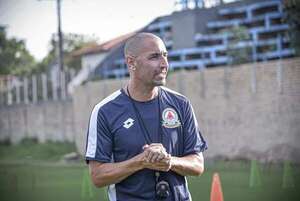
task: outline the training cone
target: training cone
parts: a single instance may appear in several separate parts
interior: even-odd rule
[[[261,176],[259,168],[256,160],[252,160],[251,163],[250,175],[249,184],[250,187],[258,187],[262,185],[261,178]]]
[[[218,173],[214,173],[212,182],[210,198],[210,201],[221,201],[225,200],[223,198],[223,194],[221,184],[220,178]]]
[[[294,176],[293,178],[292,168],[290,162],[286,161],[285,163],[284,161],[283,173],[282,188],[291,188],[295,187]]]
[[[81,189],[81,197],[84,201],[85,200],[89,198],[92,198],[93,196],[93,191],[90,176],[89,178],[89,174],[88,170],[84,169],[83,174]]]

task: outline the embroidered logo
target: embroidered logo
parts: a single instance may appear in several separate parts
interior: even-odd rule
[[[128,118],[127,120],[123,122],[123,127],[127,129],[129,129],[134,123],[133,124],[134,120],[132,118]]]
[[[167,108],[163,110],[162,115],[162,125],[167,128],[174,128],[180,126],[181,124],[178,118],[178,114],[176,112],[173,108]]]

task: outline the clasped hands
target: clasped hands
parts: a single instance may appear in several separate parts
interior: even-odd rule
[[[158,143],[153,143],[149,145],[147,144],[143,146],[143,157],[142,159],[144,167],[149,169],[161,171],[165,171],[166,172],[170,170],[172,165],[171,162],[171,158],[172,158],[170,154],[168,154],[162,144]]]

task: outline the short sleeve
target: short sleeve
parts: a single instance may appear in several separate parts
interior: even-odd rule
[[[96,105],[92,112],[90,119],[89,124],[87,135],[86,146],[86,151],[85,158],[87,163],[91,160],[107,163],[105,162],[111,162],[112,158],[112,145],[113,141],[111,133],[109,129],[107,121],[103,113],[99,107],[98,109]]]
[[[207,145],[206,142],[203,137],[198,126],[198,123],[192,107],[192,106],[189,101],[187,101],[184,110],[183,124],[184,140],[184,144],[183,153],[184,157],[186,155],[198,153],[205,151],[207,149]]]

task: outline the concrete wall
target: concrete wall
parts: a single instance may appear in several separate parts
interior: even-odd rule
[[[172,23],[172,41],[176,41],[176,43],[174,43],[172,48],[174,49],[189,48],[195,47],[195,44],[194,37],[196,33],[195,26],[196,19],[195,18],[195,11],[188,11],[190,12],[184,11],[186,12],[177,12],[173,14]]]
[[[74,142],[74,123],[73,106],[71,101],[56,101],[50,102],[51,101],[38,104],[30,104],[26,105],[24,104],[8,106],[0,108],[0,140],[9,139],[13,143],[17,143],[21,140],[26,137],[32,137],[36,138],[41,142],[45,142],[46,140],[59,141],[65,141]]]
[[[300,161],[300,151],[298,143],[300,142],[300,58],[284,60],[281,64],[283,70],[280,70],[280,61],[274,61],[265,63],[251,64],[228,68],[223,68],[207,69],[201,72],[195,71],[170,73],[168,77],[168,87],[184,94],[190,99],[194,107],[202,132],[208,143],[209,149],[205,152],[205,156],[209,158],[221,156],[229,159],[238,158],[253,158],[265,161],[290,160]],[[77,89],[74,96],[75,127],[76,141],[77,146],[82,154],[85,147],[85,142],[89,116],[93,106],[106,96],[119,88],[127,82],[125,81],[108,80],[100,82],[91,82]],[[276,74],[281,71],[283,74]]]
[[[192,102],[203,135],[207,141],[209,148],[205,153],[205,157],[210,158],[221,156],[229,159],[240,158],[250,158],[265,161],[291,160],[300,162],[300,149],[299,145],[300,139],[300,58],[279,61],[274,61],[263,63],[242,65],[242,66],[207,69],[203,71],[187,71],[171,72],[168,77],[168,87],[186,95]],[[0,108],[0,141],[8,137],[15,143],[25,137],[36,136],[42,142],[48,139],[54,140],[76,142],[79,151],[83,153],[85,148],[86,134],[89,118],[93,106],[105,97],[126,84],[127,80],[104,80],[106,81],[89,82],[75,90],[72,102],[46,102],[42,104],[18,105]]]

